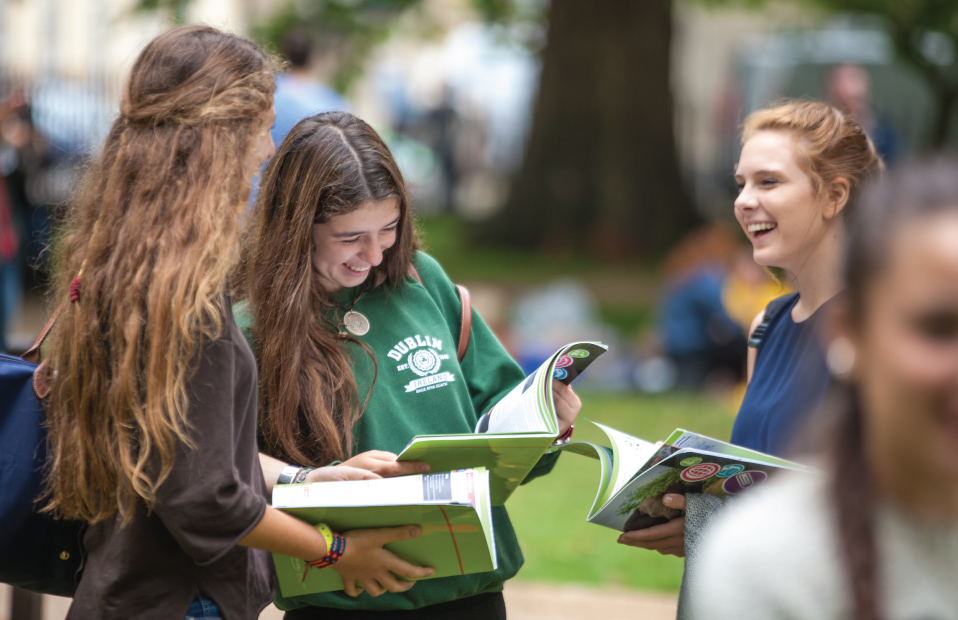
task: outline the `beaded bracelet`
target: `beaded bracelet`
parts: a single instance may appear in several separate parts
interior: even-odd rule
[[[311,561],[307,561],[302,579],[304,583],[308,573],[311,568],[323,569],[335,564],[344,554],[346,546],[346,541],[344,537],[338,533],[332,532],[326,524],[320,523],[316,527],[324,537],[327,543],[327,554],[321,558]]]

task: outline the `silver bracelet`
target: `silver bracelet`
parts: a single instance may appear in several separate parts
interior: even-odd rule
[[[292,484],[301,470],[298,466],[292,465],[287,465],[282,469],[277,481],[277,484]]]
[[[298,470],[293,482],[297,484],[305,482],[308,474],[312,471],[316,469],[312,467],[305,467]]]

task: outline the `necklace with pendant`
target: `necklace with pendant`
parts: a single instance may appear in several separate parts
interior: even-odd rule
[[[360,312],[351,309],[343,315],[342,322],[347,331],[356,336],[362,336],[369,332],[370,326],[369,320]]]
[[[365,292],[365,282],[359,294],[352,302],[349,308],[344,314],[334,328],[338,336],[344,338],[348,337],[343,328],[350,334],[357,336],[362,336],[368,333],[370,329],[370,323],[367,317],[361,313],[353,309]],[[332,322],[327,319],[327,322],[332,326]]]

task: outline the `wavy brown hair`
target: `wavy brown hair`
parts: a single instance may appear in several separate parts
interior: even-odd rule
[[[110,130],[101,157],[89,167],[69,209],[57,243],[55,300],[65,300],[73,278],[81,276],[80,300],[65,306],[54,333],[52,364],[58,371],[48,410],[50,456],[47,509],[60,516],[98,522],[118,514],[127,522],[139,500],[151,509],[157,489],[172,469],[177,441],[192,446],[188,419],[186,386],[203,340],[218,338],[225,326],[226,279],[238,256],[238,219],[250,195],[250,154],[256,132],[263,131],[262,114],[271,108],[274,83],[269,59],[254,43],[206,26],[184,26],[164,33],[149,42],[135,62],[121,102],[120,114]]]
[[[241,264],[236,278],[238,297],[247,299],[254,323],[253,338],[259,364],[261,426],[267,451],[293,463],[320,465],[347,458],[352,454],[352,430],[368,398],[361,402],[343,337],[321,319],[333,304],[331,296],[318,281],[311,262],[313,225],[350,212],[367,202],[398,197],[400,213],[395,244],[384,251],[383,262],[371,269],[363,290],[400,286],[419,244],[403,176],[384,141],[367,123],[346,112],[332,112],[305,119],[291,130],[264,171],[253,215],[244,234]]]

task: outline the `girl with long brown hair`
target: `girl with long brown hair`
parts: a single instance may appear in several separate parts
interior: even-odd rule
[[[829,367],[838,382],[834,401],[823,409],[816,461],[828,475],[788,474],[730,507],[708,534],[700,559],[701,579],[694,594],[695,617],[720,620],[748,618],[806,620],[829,618],[857,620],[958,619],[958,386],[958,160],[951,158],[917,163],[892,173],[883,185],[872,188],[863,199],[858,217],[851,222],[845,273],[848,292],[837,300],[827,355]]]
[[[319,530],[266,506],[266,492],[282,462],[267,461],[272,480],[265,480],[256,445],[256,370],[253,356],[234,323],[227,295],[227,277],[238,256],[238,220],[249,198],[251,177],[274,149],[271,139],[273,78],[270,60],[252,42],[203,26],[185,26],[155,37],[137,57],[101,157],[87,170],[56,247],[56,300],[67,300],[54,329],[51,364],[56,370],[48,411],[50,451],[47,511],[90,523],[83,541],[88,555],[69,618],[255,618],[272,598],[273,580],[269,554],[255,549],[275,551],[313,561],[333,553]],[[350,533],[336,569],[349,578],[365,579],[393,571],[413,577],[430,574],[381,551],[382,538],[414,536],[413,527],[394,532],[364,531]],[[369,474],[347,468],[328,468],[313,473],[313,479],[362,478]]]
[[[481,415],[525,377],[478,314],[473,314],[468,347],[461,361],[456,358],[463,310],[456,288],[433,258],[418,250],[418,241],[403,177],[385,143],[369,125],[348,113],[334,112],[307,118],[292,129],[265,170],[248,232],[244,236],[241,274],[235,281],[246,299],[236,314],[258,358],[261,381],[261,424],[267,452],[298,464],[319,466],[340,460],[387,476],[426,471],[423,464],[396,462],[396,454],[417,434],[472,433]],[[502,583],[518,571],[523,558],[504,507],[493,507],[498,569],[492,572],[421,581],[410,591],[371,598],[359,595],[362,589],[347,582],[346,591],[277,600],[289,618],[505,618]],[[561,431],[569,430],[581,404],[569,387],[558,382],[554,388]],[[548,472],[557,458],[551,454],[533,470],[532,477]],[[364,589],[372,595],[382,594],[384,584],[366,583]]]

